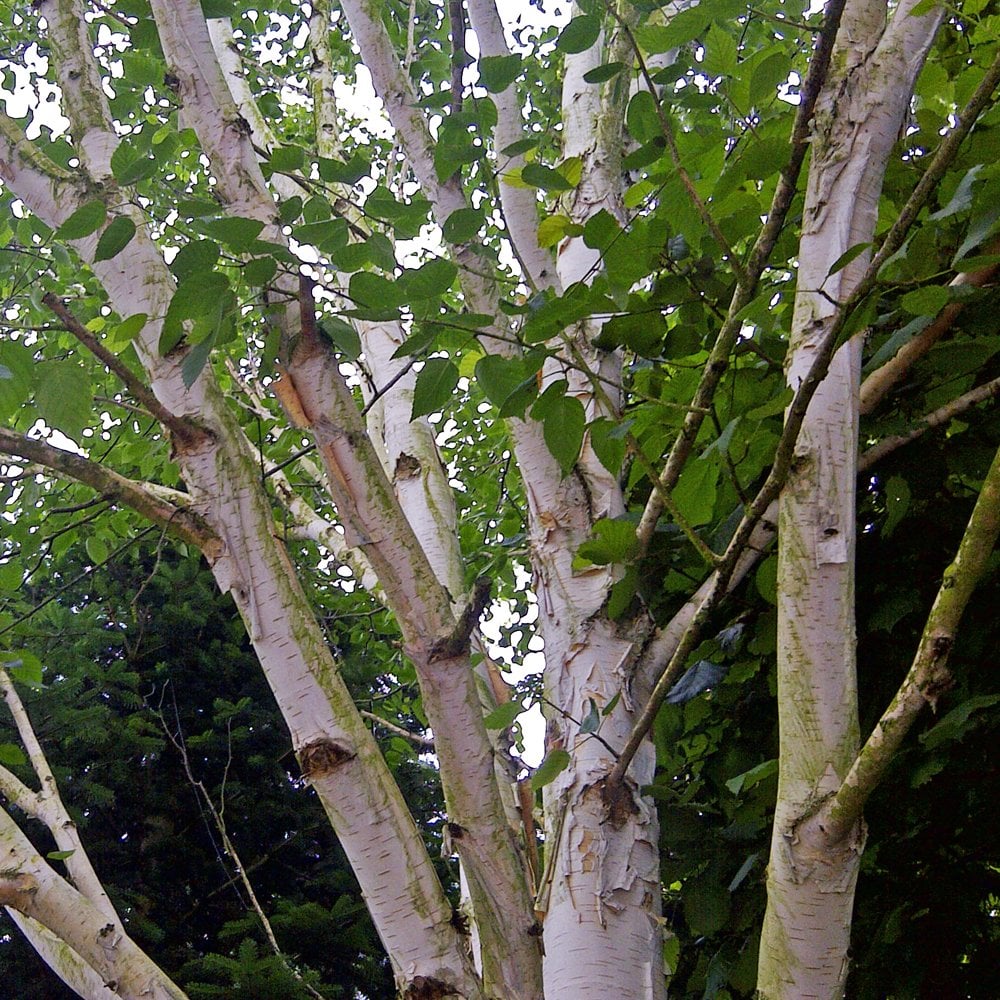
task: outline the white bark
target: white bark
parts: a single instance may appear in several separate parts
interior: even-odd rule
[[[509,183],[508,176],[522,167],[525,162],[524,154],[506,155],[501,152],[523,138],[522,115],[515,81],[503,91],[493,95],[498,117],[494,140],[499,178],[500,201],[509,240],[530,284],[537,288],[558,287],[550,251],[538,245],[538,203],[534,189],[519,187]],[[481,57],[502,57],[510,55],[495,0],[468,0],[469,18],[479,43]]]
[[[364,546],[403,632],[405,647],[418,672],[425,711],[432,726],[454,841],[466,869],[481,926],[492,929],[484,954],[486,979],[504,983],[511,996],[531,996],[536,989],[529,970],[537,963],[537,940],[531,936],[530,901],[522,862],[502,808],[474,675],[468,661],[468,635],[463,637],[465,648],[438,652],[456,626],[448,592],[440,585],[383,472],[347,386],[332,355],[312,332],[292,326],[291,310],[285,310],[285,341],[299,338],[284,360],[283,401],[292,420],[314,436],[328,475],[332,495],[352,542]],[[238,123],[239,117],[215,56],[203,16],[197,3],[152,1],[166,58],[174,68],[185,113],[213,164],[218,164],[218,190],[234,214],[270,221],[275,211],[252,147]],[[264,232],[272,239],[283,240],[277,226]]]
[[[292,735],[293,743],[352,863],[401,984],[423,977],[453,984],[462,996],[479,997],[479,990],[451,922],[451,912],[410,815],[371,736],[357,712],[272,527],[271,513],[246,443],[209,373],[185,390],[180,369],[183,355],[158,356],[160,321],[152,318],[135,343],[158,399],[173,413],[194,418],[210,432],[194,445],[178,449],[176,457],[196,504],[223,541],[207,554],[221,588],[232,593]],[[47,224],[56,227],[86,199],[80,180],[52,168],[30,145],[19,141],[14,124],[4,119],[4,136],[16,139],[0,144],[5,181]],[[92,266],[121,316],[144,312],[151,317],[163,317],[174,286],[160,254],[141,229],[125,254]],[[91,260],[97,236],[79,242],[78,251]]]
[[[853,760],[858,744],[854,622],[854,544],[860,344],[856,338],[840,349],[810,406],[796,446],[796,460],[780,501],[778,600],[778,671],[781,744],[778,795],[768,875],[768,906],[761,939],[758,990],[766,998],[834,998],[844,995],[853,897],[864,833],[859,825],[837,842],[829,842],[801,821],[839,787]],[[831,277],[829,268],[851,247],[872,240],[885,167],[909,101],[912,86],[937,27],[939,15],[912,17],[910,3],[900,4],[886,29],[884,3],[856,0],[846,7],[828,82],[817,106],[787,378],[794,389],[804,376],[835,312],[835,303],[849,295],[866,264],[862,257]]]
[[[24,924],[33,943],[38,942],[40,954],[69,984],[92,990],[80,995],[105,1000],[94,977],[84,967],[90,967],[111,995],[126,1000],[186,1000],[185,996],[134,942],[125,934],[120,922],[111,919],[50,867],[4,810],[0,812],[0,902],[29,920],[18,921]],[[51,935],[38,931],[37,924],[51,931]]]

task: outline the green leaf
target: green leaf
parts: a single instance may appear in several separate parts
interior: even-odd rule
[[[620,74],[625,68],[625,64],[618,61],[613,61],[594,68],[586,73],[583,78],[586,83],[591,84],[599,84],[611,79]]]
[[[180,283],[190,277],[212,271],[220,257],[221,249],[218,243],[212,240],[198,239],[185,244],[177,253],[169,265],[172,272]]]
[[[217,333],[213,332],[196,343],[189,351],[182,362],[181,369],[182,379],[186,389],[190,389],[206,366],[216,341]]]
[[[278,265],[274,258],[266,256],[252,259],[243,267],[242,272],[243,279],[248,286],[259,288],[267,286],[274,278],[277,272]]]
[[[4,370],[0,374],[0,417],[8,418],[23,408],[30,394],[36,372],[33,352],[21,342],[0,338],[0,366]]]
[[[592,537],[582,544],[578,550],[579,556],[599,565],[628,562],[639,552],[635,526],[631,521],[603,518],[594,524]]]
[[[639,574],[635,564],[630,564],[623,577],[612,586],[607,605],[607,614],[612,621],[617,621],[628,611],[638,590],[639,584]],[[620,695],[616,694],[609,704],[613,706]],[[604,714],[610,711],[607,707]]]
[[[89,557],[94,564],[103,563],[108,556],[108,548],[105,542],[99,536],[93,535],[86,539],[85,544],[85,548]]]
[[[433,258],[415,269],[405,270],[399,280],[408,301],[417,301],[436,297],[444,294],[451,286],[457,276],[457,267],[450,261],[444,258]]]
[[[528,373],[521,359],[496,355],[486,355],[477,362],[475,369],[476,382],[487,398],[497,409],[502,409],[516,392],[523,391],[526,387],[532,389],[532,395],[537,389],[534,372]],[[525,407],[532,397],[528,396],[524,402]],[[521,411],[523,416],[523,405]]]
[[[336,316],[327,315],[321,320],[319,325],[321,330],[346,358],[352,361],[357,361],[362,352],[360,339],[355,327]]]
[[[791,387],[785,387],[771,399],[747,411],[745,415],[749,420],[762,420],[768,417],[783,413],[785,409],[794,397],[794,392]]]
[[[268,163],[271,169],[276,172],[297,172],[303,169],[305,161],[304,151],[302,147],[296,145],[280,146],[271,152]]]
[[[443,225],[442,230],[445,239],[449,242],[455,244],[465,243],[476,238],[484,221],[482,213],[474,209],[468,208],[463,208],[457,210],[450,215]]]
[[[371,174],[371,161],[362,155],[356,155],[346,162],[334,159],[320,158],[319,163],[319,171],[321,179],[329,183],[339,183],[348,186],[353,186],[362,178]]]
[[[71,849],[67,850],[59,850],[48,852],[46,855],[46,859],[54,861],[64,861],[71,857],[75,853],[75,849]]]
[[[717,462],[704,459],[697,459],[686,466],[672,494],[672,498],[680,513],[690,525],[695,527],[706,524],[710,521],[714,510],[719,469]]]
[[[829,270],[828,275],[833,275],[839,272],[873,245],[869,242],[865,242],[854,245],[850,248],[835,261]]]
[[[755,65],[749,83],[748,95],[751,105],[759,107],[766,101],[771,101],[777,97],[778,88],[789,79],[790,67],[789,58],[781,51],[772,53]]]
[[[450,359],[442,358],[430,358],[417,375],[414,391],[411,419],[442,410],[450,400],[459,378],[458,369]]]
[[[652,54],[670,51],[701,36],[705,28],[711,21],[712,13],[699,5],[679,12],[672,16],[668,25],[647,25],[636,29],[635,34],[642,48]]]
[[[540,143],[540,138],[536,137],[519,140],[505,147],[500,151],[502,156],[511,157],[517,157],[537,147]]]
[[[667,330],[666,321],[658,311],[631,312],[609,318],[603,325],[600,333],[594,342],[596,346],[609,350],[624,346],[643,357],[656,358],[661,354]]]
[[[202,221],[199,225],[202,232],[209,237],[218,241],[237,253],[248,252],[265,226],[261,220],[238,217],[232,217],[223,219]]]
[[[559,50],[569,54],[577,54],[590,48],[597,40],[601,32],[602,23],[600,17],[594,14],[585,14],[573,18],[562,31],[557,39],[556,46]]]
[[[777,557],[771,556],[760,565],[755,575],[755,585],[758,592],[764,600],[773,605],[777,605]]]
[[[123,250],[133,238],[137,230],[131,219],[125,216],[117,216],[104,231],[99,239],[94,258],[95,263],[113,258]]]
[[[711,935],[724,927],[729,916],[731,899],[726,887],[702,878],[685,885],[683,896],[685,918],[693,933],[701,935]]]
[[[561,192],[571,190],[574,185],[561,173],[557,170],[537,163],[528,163],[521,169],[521,178],[526,184],[547,191]]]
[[[92,200],[81,207],[71,214],[55,232],[55,238],[62,240],[75,240],[85,238],[100,229],[106,219],[107,211],[104,202],[99,200]]]
[[[614,476],[618,476],[627,450],[625,435],[626,428],[607,418],[601,418],[589,424],[588,431],[591,447],[604,467]]]
[[[524,67],[524,61],[520,55],[513,54],[505,56],[485,56],[480,59],[478,65],[480,82],[487,91],[493,93],[502,93],[514,82],[521,73]]]
[[[0,764],[9,767],[17,767],[27,764],[27,757],[21,748],[14,744],[10,743],[2,743],[0,746]]]
[[[571,471],[580,454],[586,422],[585,410],[579,400],[565,395],[566,382],[561,381],[549,387],[532,407],[532,417],[543,422],[543,436],[550,452],[559,464],[564,476]]]
[[[630,99],[626,112],[626,125],[630,134],[639,143],[644,144],[658,137],[662,137],[662,129],[657,112],[656,99],[646,90],[640,90]]]
[[[77,441],[83,429],[94,420],[93,399],[90,381],[85,370],[73,360],[46,361],[35,391],[35,399],[40,414],[47,423]]]
[[[941,286],[927,286],[910,292],[902,297],[901,304],[911,315],[924,316],[933,316],[940,312],[949,301],[950,297],[947,289]]]
[[[132,341],[145,327],[148,317],[146,313],[137,313],[127,318],[110,330],[107,339],[108,346],[117,353],[129,345]]]
[[[571,755],[565,749],[556,749],[549,752],[536,770],[532,778],[532,789],[536,791],[550,783],[570,765]]]
[[[0,662],[3,666],[14,679],[33,688],[42,688],[43,671],[41,661],[33,653],[23,650],[17,653],[11,652],[0,652]]]
[[[23,582],[24,574],[21,564],[18,561],[10,560],[0,564],[0,591],[5,592],[11,592],[19,590]]]
[[[510,701],[497,707],[486,716],[484,722],[487,730],[504,730],[510,728],[524,709],[518,701]]]
[[[593,698],[588,698],[588,710],[581,722],[579,730],[580,735],[587,735],[595,733],[601,728],[602,717],[597,704]]]
[[[977,179],[978,175],[983,168],[983,164],[977,164],[967,171],[959,183],[947,205],[941,209],[928,216],[929,221],[938,221],[960,213],[966,210],[971,206],[973,197],[973,186]]]
[[[776,774],[778,769],[778,760],[774,758],[766,761],[726,781],[726,787],[735,795],[739,795],[743,790],[748,789]]]
[[[575,223],[563,214],[553,214],[542,220],[538,227],[537,234],[538,246],[543,247],[553,246],[567,236],[577,236],[584,232],[583,226]]]
[[[903,477],[896,475],[890,477],[884,487],[884,493],[887,518],[882,526],[882,531],[886,536],[890,536],[908,511],[911,497],[911,492],[908,482]]]
[[[584,227],[584,241],[587,246],[593,249],[604,251],[621,236],[622,230],[619,224],[607,210],[601,209],[587,221]]]
[[[703,64],[706,72],[714,76],[734,76],[737,71],[737,43],[735,38],[725,29],[718,24],[713,24],[709,30],[705,42]]]
[[[360,304],[372,307],[380,307],[386,309],[395,309],[405,304],[406,296],[398,282],[390,280],[370,272],[357,272],[350,278],[349,293],[352,300]]]
[[[920,739],[926,749],[931,750],[949,740],[961,740],[970,729],[969,718],[975,713],[1000,703],[1000,694],[973,697],[967,700],[946,714],[935,726],[925,733],[921,734]]]

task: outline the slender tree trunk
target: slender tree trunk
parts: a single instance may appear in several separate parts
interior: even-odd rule
[[[858,743],[854,609],[854,568],[860,342],[857,338],[840,348],[810,406],[798,440],[794,465],[780,502],[778,594],[779,783],[768,875],[768,902],[760,949],[758,988],[763,998],[832,1000],[843,995],[847,972],[853,899],[865,833],[861,822],[836,839],[824,836],[822,828],[803,822],[838,788],[854,760]],[[867,254],[831,276],[831,267],[850,248],[873,239],[884,170],[910,100],[912,87],[940,19],[937,14],[913,17],[910,3],[899,5],[887,26],[884,3],[857,0],[846,7],[828,80],[817,106],[787,376],[793,389],[802,381],[841,301],[849,295],[865,267]]]

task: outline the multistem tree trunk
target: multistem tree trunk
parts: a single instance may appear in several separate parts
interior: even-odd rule
[[[854,610],[855,497],[860,355],[858,338],[840,348],[810,406],[796,446],[796,459],[780,501],[778,590],[779,784],[768,876],[768,902],[760,949],[758,988],[763,998],[832,1000],[843,995],[847,972],[852,908],[864,832],[860,821],[834,840],[804,821],[840,786],[855,757],[858,742]],[[841,302],[851,293],[865,266],[865,255],[833,275],[830,268],[849,248],[872,241],[884,171],[907,107],[914,82],[940,19],[938,15],[912,16],[912,3],[900,4],[887,26],[885,3],[857,0],[846,7],[827,84],[817,105],[787,377],[793,389],[803,380]]]

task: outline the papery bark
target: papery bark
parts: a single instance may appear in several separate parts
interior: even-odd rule
[[[296,345],[284,351],[281,399],[293,423],[312,434],[327,473],[330,492],[347,531],[347,542],[363,547],[403,632],[405,650],[417,669],[425,711],[432,726],[454,843],[465,865],[480,926],[484,929],[484,974],[487,982],[502,982],[513,996],[534,994],[529,970],[538,960],[524,866],[502,807],[474,674],[469,661],[468,633],[456,648],[441,653],[456,626],[448,591],[440,584],[388,481],[335,357],[316,332],[311,286],[286,290],[299,293],[298,315],[288,308],[281,315],[283,342]],[[264,179],[215,55],[205,20],[197,3],[153,1],[153,9],[168,62],[176,68],[177,90],[187,117],[212,163],[237,163],[240,169],[220,171],[218,190],[234,214],[264,220],[266,238],[283,241]]]
[[[206,552],[221,589],[231,592],[288,726],[304,772],[316,790],[356,871],[402,988],[417,978],[449,983],[461,996],[479,997],[479,987],[451,920],[451,911],[411,817],[371,735],[357,711],[275,532],[268,499],[261,486],[255,461],[210,372],[185,389],[181,369],[183,350],[162,358],[158,351],[161,321],[152,318],[134,343],[158,399],[173,413],[196,420],[205,434],[177,447],[176,457],[197,508],[221,540]],[[91,266],[120,314],[162,317],[173,293],[173,281],[157,248],[140,229],[127,254]],[[80,175],[68,175],[44,163],[44,157],[26,144],[8,142],[0,145],[5,183],[54,229],[88,198]],[[92,162],[84,155],[84,165],[100,175],[106,168],[110,143],[101,143]],[[92,261],[97,234],[76,244],[82,258]],[[91,92],[88,99],[99,108],[104,96]],[[59,31],[58,11],[51,11],[53,31]],[[17,134],[7,120],[4,137]]]

